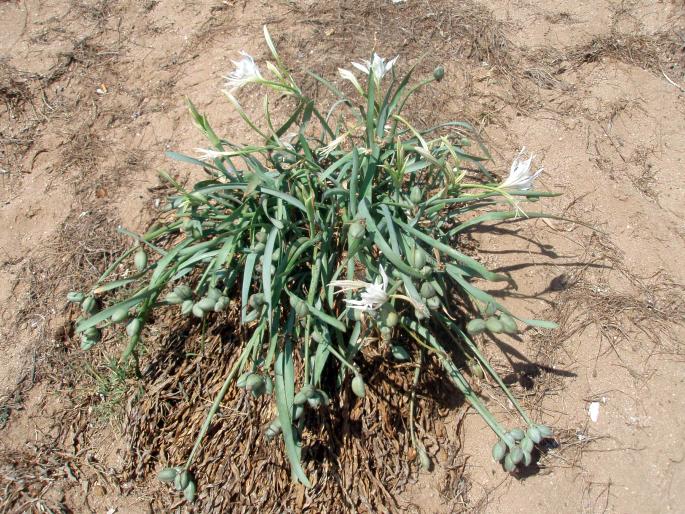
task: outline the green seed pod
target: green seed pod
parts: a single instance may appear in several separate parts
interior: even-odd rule
[[[542,425],[537,425],[537,428],[540,434],[543,439],[547,438],[551,438],[553,435],[553,431],[549,426],[541,424]]]
[[[392,328],[396,326],[399,321],[399,317],[397,313],[398,312],[392,311],[388,312],[385,318],[384,323],[386,327]]]
[[[129,315],[128,309],[124,307],[120,307],[113,312],[111,316],[111,319],[113,323],[120,323],[125,321],[128,319]]]
[[[409,262],[415,269],[419,269],[423,268],[426,264],[427,257],[425,251],[419,246],[415,246],[410,252],[410,257]]]
[[[188,486],[192,479],[192,475],[186,470],[185,470],[180,473],[179,478],[179,485],[181,490],[185,490]]]
[[[318,343],[322,343],[324,341],[324,337],[322,333],[318,330],[314,330],[311,334],[311,339],[316,342]]]
[[[432,461],[423,447],[420,446],[418,449],[419,460],[421,468],[429,472],[432,468]]]
[[[501,462],[504,458],[507,452],[507,445],[501,440],[496,442],[493,446],[492,451],[492,455],[493,459],[497,462]]]
[[[281,249],[279,248],[275,248],[272,253],[271,259],[274,263],[278,261],[280,257],[281,253]]]
[[[391,353],[393,358],[398,361],[407,361],[410,359],[410,355],[408,351],[404,347],[400,345],[391,345]]]
[[[528,428],[527,433],[528,438],[530,439],[536,444],[540,443],[542,439],[539,429],[533,426]]]
[[[196,494],[196,486],[195,481],[191,480],[183,491],[185,499],[190,503],[194,502],[194,501]]]
[[[165,302],[172,305],[176,304],[180,304],[184,301],[183,298],[179,297],[177,293],[175,292],[169,292],[171,293],[167,294],[165,298]]]
[[[296,394],[293,400],[293,405],[302,405],[307,402],[307,400],[313,397],[317,393],[314,387],[308,384],[303,386],[301,390]]]
[[[179,491],[182,491],[183,489],[181,486],[181,481],[180,483],[182,471],[180,471],[176,476],[173,483],[174,483],[174,488]]]
[[[249,376],[253,374],[252,370],[244,373],[238,378],[236,382],[236,386],[240,388],[245,388],[246,386],[246,382]]]
[[[256,239],[258,243],[265,243],[267,239],[268,235],[266,229],[262,228],[257,232],[255,234],[255,239]]]
[[[435,68],[433,72],[433,76],[436,81],[440,81],[444,78],[445,72],[444,68],[441,66],[439,66]]]
[[[193,295],[193,291],[192,290],[189,286],[185,285],[179,285],[174,289],[174,293],[180,298],[183,300],[191,299]]]
[[[84,331],[83,335],[88,339],[93,339],[91,340],[99,341],[101,336],[101,331],[96,327],[94,326]]]
[[[190,314],[191,313],[194,306],[194,302],[192,300],[188,299],[189,300],[184,300],[181,306],[181,311],[182,315],[186,316]]]
[[[501,322],[504,332],[508,334],[514,334],[518,332],[518,328],[516,322],[513,317],[503,312],[499,317],[499,321]]]
[[[421,309],[415,309],[414,313],[415,317],[419,322],[428,318],[428,316],[427,312]]]
[[[463,147],[467,147],[471,145],[471,142],[469,138],[465,137],[463,137],[462,139],[461,137],[459,144]]]
[[[93,296],[87,296],[83,301],[81,305],[82,308],[84,312],[91,314],[95,312],[96,308],[96,302]]]
[[[410,201],[414,204],[419,204],[423,199],[423,192],[421,188],[417,186],[413,186],[410,191]]]
[[[260,242],[259,242],[254,245],[253,250],[256,253],[260,253],[260,254],[264,251],[265,247],[265,244]]]
[[[306,317],[309,312],[309,308],[306,302],[305,301],[301,301],[296,307],[296,313],[298,317]]]
[[[178,473],[174,468],[164,468],[159,472],[157,477],[159,481],[169,483],[174,482],[175,479]]]
[[[221,296],[217,301],[215,305],[213,310],[217,313],[222,312],[228,307],[229,303],[229,298],[225,296]]]
[[[141,331],[142,327],[142,320],[139,318],[135,318],[129,322],[126,328],[127,335],[131,338],[139,335]]]
[[[254,391],[263,390],[264,386],[264,380],[262,376],[253,372],[246,380],[245,385],[245,389],[248,391]]]
[[[192,307],[192,314],[196,317],[202,319],[206,315],[206,311],[201,308],[196,302]]]
[[[320,396],[317,391],[314,396],[310,397],[307,401],[307,404],[313,409],[318,409],[323,403],[321,396]]]
[[[481,333],[485,331],[486,327],[485,320],[478,318],[469,321],[466,327],[467,332],[472,335],[476,335]]]
[[[515,444],[514,438],[510,436],[512,435],[506,434],[503,435],[502,441],[510,448],[514,446]]]
[[[274,385],[272,380],[270,376],[269,377],[268,375],[264,377],[265,385],[265,393],[269,395],[273,394]]]
[[[421,269],[421,273],[423,277],[427,279],[428,278],[433,274],[434,269],[430,266],[427,265],[422,268]]]
[[[85,338],[87,337],[82,337],[80,346],[82,350],[86,351],[93,347],[98,341],[93,339]]]
[[[488,316],[493,316],[496,312],[497,308],[495,304],[491,302],[488,302],[485,308],[485,315]]]
[[[271,440],[279,434],[282,430],[282,426],[279,418],[277,417],[270,424],[265,432],[265,436],[267,440]]]
[[[532,440],[527,437],[526,437],[521,440],[520,444],[523,451],[527,453],[532,453],[534,446],[534,444]]]
[[[248,304],[253,308],[257,308],[265,304],[266,302],[265,297],[263,293],[256,293],[249,297]]]
[[[83,302],[85,298],[85,297],[84,293],[80,292],[72,291],[67,294],[67,300],[70,302],[79,304]]]
[[[361,398],[365,398],[365,384],[363,379],[360,374],[356,374],[353,379],[351,384],[351,388],[353,392],[357,397]]]
[[[516,469],[516,464],[512,461],[511,454],[507,454],[504,460],[504,468],[507,472],[511,473],[512,472]]]
[[[350,225],[348,233],[350,238],[355,239],[362,239],[365,235],[366,230],[364,224],[359,222],[355,222]]]
[[[424,282],[421,286],[420,291],[421,296],[427,299],[430,299],[436,296],[437,294],[436,290],[430,282]]]
[[[326,392],[320,389],[316,391],[318,395],[321,400],[322,404],[327,407],[330,403],[330,399]]]
[[[436,296],[433,297],[426,300],[426,304],[430,310],[436,310],[440,308],[442,304],[440,297]]]
[[[510,431],[509,434],[515,441],[519,441],[523,440],[525,436],[525,432],[521,429],[519,428],[515,428]]]
[[[486,328],[491,332],[494,333],[500,333],[504,330],[502,324],[499,319],[492,317],[488,319],[487,319],[485,323]]]
[[[209,287],[206,295],[207,297],[212,299],[216,301],[223,295],[222,291],[215,287]]]
[[[518,446],[515,446],[508,455],[511,457],[511,461],[515,464],[519,464],[523,459],[523,453],[522,449]]]
[[[205,297],[195,304],[199,309],[201,309],[205,312],[209,312],[213,310],[215,305],[216,305],[216,300],[212,298],[208,297]]]
[[[380,328],[381,340],[386,342],[391,340],[392,336],[392,329],[386,326],[383,326]]]
[[[143,248],[139,248],[134,257],[134,264],[136,268],[139,272],[143,271],[147,266],[148,260],[148,256]]]
[[[532,462],[532,457],[531,453],[527,452],[524,451],[523,456],[523,465],[526,467],[530,466]]]

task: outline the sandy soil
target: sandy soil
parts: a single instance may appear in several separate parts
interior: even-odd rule
[[[685,9],[677,1],[574,1],[370,2],[363,17],[355,18],[356,2],[236,2],[23,0],[0,2],[0,223],[0,435],[0,480],[35,480],[34,503],[14,504],[6,497],[2,512],[22,512],[58,501],[76,512],[146,512],[153,485],[110,482],[125,459],[115,416],[102,423],[72,399],[98,397],[92,381],[72,382],[74,366],[90,365],[70,341],[64,293],[84,280],[91,280],[122,243],[112,234],[118,223],[134,231],[146,228],[163,193],[155,174],[161,169],[184,173],[184,168],[162,157],[167,148],[189,153],[201,143],[183,105],[186,95],[209,114],[216,129],[240,141],[237,118],[218,91],[240,49],[264,59],[261,26],[266,22],[292,66],[312,67],[332,77],[335,67],[376,50],[412,63],[425,48],[433,49],[449,73],[434,92],[441,119],[468,119],[480,129],[495,155],[492,168],[502,174],[520,146],[529,147],[545,170],[540,186],[565,194],[546,202],[545,210],[576,218],[599,228],[597,232],[568,223],[535,221],[489,229],[478,235],[481,255],[490,267],[510,271],[520,287],[511,305],[534,316],[555,318],[562,328],[551,333],[529,330],[519,338],[490,341],[487,351],[538,416],[559,429],[560,446],[543,455],[539,471],[519,480],[508,476],[488,457],[493,436],[476,415],[468,413],[461,426],[462,455],[437,454],[433,473],[419,473],[398,500],[407,510],[434,513],[464,510],[490,512],[680,512],[685,498],[685,384],[683,380],[683,304],[685,109]],[[76,447],[64,467],[82,470],[89,484],[75,483],[64,470],[40,477],[30,469],[48,469],[53,453],[65,456]],[[68,434],[72,446],[53,448],[67,410],[81,428]],[[493,409],[506,419],[511,409],[483,384]],[[443,420],[447,431],[457,430],[458,413]],[[600,402],[597,422],[587,416],[590,402]],[[465,466],[457,484],[449,480],[456,464]],[[259,98],[249,91],[243,99],[248,106]]]

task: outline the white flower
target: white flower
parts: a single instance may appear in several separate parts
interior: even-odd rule
[[[332,151],[333,151],[343,142],[344,142],[348,135],[348,133],[343,133],[342,135],[332,140],[329,144],[318,149],[317,152],[320,156],[324,157],[328,157]]]
[[[384,59],[374,53],[371,61],[364,60],[360,63],[352,62],[352,65],[367,75],[373,70],[373,74],[377,81],[380,81],[392,68],[399,56],[397,56],[386,63]]]
[[[234,90],[239,88],[248,83],[263,80],[259,70],[254,60],[248,53],[242,51],[240,52],[243,57],[240,61],[232,61],[236,68],[231,74],[226,77],[227,85],[231,87]]]
[[[360,94],[363,95],[363,90],[360,84],[352,71],[342,68],[338,68],[338,72],[341,77],[346,80],[349,80]]]
[[[223,152],[211,149],[199,148],[195,148],[195,151],[199,153],[198,159],[202,161],[207,161],[222,157],[227,155],[231,152]]]
[[[502,189],[525,191],[531,189],[534,181],[542,172],[544,168],[541,168],[533,174],[530,170],[532,161],[534,157],[532,154],[526,161],[523,157],[526,148],[523,148],[516,157],[512,163],[509,175],[499,186]]]
[[[364,288],[360,300],[345,299],[346,304],[351,308],[366,311],[374,311],[378,309],[390,299],[387,294],[388,278],[381,264],[379,268],[381,277],[376,278],[375,283],[370,283],[359,280],[338,280],[330,282],[329,287],[337,287],[341,290],[337,292],[342,292]],[[382,282],[379,280],[382,276]]]

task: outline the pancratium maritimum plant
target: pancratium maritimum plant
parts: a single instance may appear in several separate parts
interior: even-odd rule
[[[430,353],[498,437],[492,454],[509,471],[531,462],[534,445],[552,434],[550,428],[533,422],[480,351],[476,338],[485,333],[516,333],[522,324],[553,329],[554,323],[519,318],[497,299],[474,285],[474,279],[511,282],[510,276],[493,272],[458,248],[458,238],[465,230],[485,222],[546,216],[538,212],[523,212],[519,204],[551,194],[532,190],[531,160],[517,157],[505,182],[498,184],[482,165],[489,158],[482,144],[476,153],[468,149],[475,137],[468,123],[450,122],[422,130],[412,125],[401,112],[410,95],[445,74],[442,68],[413,85],[413,67],[403,77],[396,76],[397,58],[387,61],[374,54],[369,62],[352,64],[366,75],[359,78],[350,70],[340,70],[341,76],[355,86],[352,97],[312,73],[337,99],[324,111],[301,90],[279,57],[266,29],[265,38],[274,58],[263,75],[254,60],[245,53],[227,79],[227,97],[261,142],[247,146],[232,143],[216,135],[208,120],[189,104],[194,123],[208,139],[209,148],[199,150],[199,159],[170,152],[169,157],[200,166],[211,176],[187,190],[167,175],[162,175],[176,190],[163,223],[140,237],[129,233],[138,243],[115,261],[89,292],[69,295],[88,315],[76,325],[85,350],[98,342],[103,328],[125,323],[128,343],[120,359],[121,364],[136,363],[144,327],[153,310],[177,306],[181,313],[204,321],[228,309],[231,297],[240,301],[240,321],[249,337],[235,346],[234,363],[214,401],[185,465],[163,470],[159,478],[173,483],[192,501],[196,484],[191,473],[193,461],[229,387],[242,387],[253,396],[271,395],[277,413],[265,433],[266,438],[282,437],[295,478],[309,486],[301,460],[300,443],[306,409],[325,409],[337,383],[362,398],[367,392],[359,364],[368,345],[381,345],[391,358],[421,363]],[[472,374],[487,373],[500,386],[522,418],[525,427],[508,431],[499,423],[471,387],[470,380],[453,358],[467,361]],[[242,87],[261,86],[291,98],[294,111],[280,124],[273,117],[266,97],[261,128],[243,109],[235,96]],[[96,298],[123,287],[134,292],[98,312]],[[430,459],[415,433],[410,412],[411,439],[424,466],[430,467]],[[134,272],[112,281],[115,272],[133,256]]]

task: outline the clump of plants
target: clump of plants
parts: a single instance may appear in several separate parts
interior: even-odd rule
[[[155,310],[173,309],[204,324],[236,305],[248,339],[235,342],[235,361],[212,405],[186,463],[161,471],[159,479],[170,482],[192,502],[196,491],[192,463],[229,387],[239,387],[254,397],[269,396],[275,406],[273,419],[263,433],[267,439],[282,438],[294,477],[308,487],[310,483],[301,464],[301,438],[306,410],[326,409],[341,388],[350,388],[356,397],[365,397],[367,387],[359,366],[367,346],[378,346],[394,361],[415,363],[415,382],[419,379],[422,361],[430,355],[498,437],[491,454],[509,473],[532,462],[534,446],[552,435],[551,428],[537,423],[527,414],[475,343],[480,334],[518,333],[520,325],[554,328],[554,323],[521,318],[473,282],[477,280],[510,282],[510,276],[493,272],[459,248],[459,234],[482,223],[544,216],[524,211],[521,205],[551,194],[532,190],[536,173],[531,172],[532,157],[517,156],[506,179],[499,183],[483,166],[489,155],[466,122],[447,122],[431,128],[416,128],[402,111],[411,96],[445,75],[440,66],[429,76],[415,81],[413,66],[403,75],[396,74],[396,58],[388,61],[374,54],[371,60],[353,64],[356,72],[340,68],[340,77],[351,84],[349,96],[332,83],[310,72],[335,98],[325,109],[301,90],[264,29],[265,39],[273,57],[264,75],[250,55],[244,54],[227,80],[226,95],[260,144],[239,145],[217,136],[207,119],[189,102],[191,118],[210,143],[196,158],[170,152],[169,157],[200,167],[210,176],[187,189],[166,174],[161,174],[178,192],[169,199],[168,213],[143,236],[128,233],[137,243],[120,256],[87,293],[71,292],[68,299],[81,305],[85,317],[76,324],[84,350],[100,342],[102,330],[124,325],[128,340],[119,364],[135,370],[145,328]],[[522,426],[509,430],[499,423],[471,387],[471,380],[486,373],[498,384],[521,416]],[[293,112],[277,123],[267,93],[259,123],[244,110],[235,96],[240,87],[259,86],[289,100]],[[410,423],[411,438],[423,467],[430,468],[430,458]],[[131,274],[112,280],[115,272],[132,261]]]

